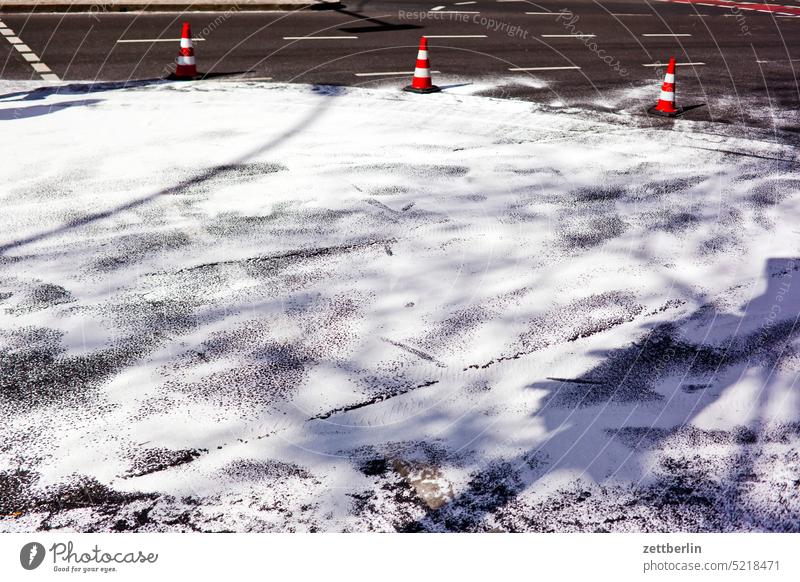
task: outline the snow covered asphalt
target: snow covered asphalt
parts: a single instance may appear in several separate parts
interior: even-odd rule
[[[7,160],[0,189],[0,508],[1,531],[800,531],[800,347],[799,164],[796,134],[694,121],[647,119],[631,103],[655,98],[652,86],[607,93],[614,114],[475,96],[471,87],[453,87],[432,98],[391,90],[223,81],[64,85],[58,91],[40,82],[0,82],[0,158]]]

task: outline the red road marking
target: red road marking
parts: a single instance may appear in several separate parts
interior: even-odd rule
[[[704,4],[712,4],[716,6],[727,8],[738,8],[742,10],[757,10],[769,12],[792,14],[800,16],[800,7],[795,7],[782,5],[766,4],[746,2],[740,2],[729,0],[666,0],[675,3]]]

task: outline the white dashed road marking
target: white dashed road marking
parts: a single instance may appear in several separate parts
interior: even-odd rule
[[[470,38],[487,38],[487,35],[478,34],[476,35],[425,35],[426,38],[431,39],[447,39]]]
[[[299,37],[293,36],[289,36],[287,37],[283,37],[283,40],[336,40],[353,39],[357,39],[357,36],[303,36]]]
[[[578,70],[582,67],[576,66],[562,66],[558,67],[531,67],[509,68],[508,71],[516,71],[520,72],[527,71],[547,71],[570,70]]]
[[[47,65],[40,61],[39,57],[18,37],[14,33],[1,19],[0,21],[0,34],[18,51],[25,61],[29,63],[34,71],[39,74],[42,80],[49,81],[60,81],[59,77],[53,73]]]
[[[146,43],[167,42],[171,42],[178,43],[182,40],[179,38],[174,39],[120,39],[115,42],[118,43]],[[192,38],[192,42],[202,42],[206,40],[203,38]]]
[[[544,34],[540,36],[543,38],[580,38],[578,39],[587,38],[593,38],[597,36],[593,34]]]
[[[382,76],[399,75],[413,75],[415,71],[398,71],[394,72],[383,72],[361,73],[355,73],[355,76],[360,77]],[[439,74],[441,71],[428,71],[432,74]]]
[[[701,62],[678,62],[675,66],[702,66],[707,63]],[[648,67],[663,67],[667,66],[667,63],[651,63],[649,64],[644,64],[641,66]]]

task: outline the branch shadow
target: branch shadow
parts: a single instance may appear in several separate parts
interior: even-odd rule
[[[591,425],[607,417],[611,423],[624,407],[639,407],[655,401],[667,408],[680,393],[673,407],[685,415],[679,424],[666,428],[657,428],[646,413],[629,415],[622,427],[605,430],[611,440],[633,449],[629,459],[639,450],[656,450],[681,428],[703,433],[692,426],[693,420],[736,385],[747,372],[759,377],[760,390],[751,407],[752,415],[741,414],[742,426],[728,435],[713,435],[741,448],[721,485],[704,472],[674,462],[649,486],[638,486],[639,504],[650,505],[660,511],[686,511],[703,513],[699,520],[714,530],[752,528],[761,531],[799,531],[800,517],[787,508],[783,515],[761,515],[743,497],[741,482],[752,478],[757,455],[747,448],[760,440],[757,432],[767,419],[767,404],[779,389],[774,369],[783,358],[794,355],[789,345],[800,337],[800,286],[791,284],[800,266],[800,258],[771,258],[765,264],[766,291],[741,306],[739,313],[711,313],[703,308],[678,321],[656,325],[639,344],[596,354],[605,359],[575,379],[554,379],[532,383],[527,387],[547,391],[543,405],[534,415],[544,420],[550,438],[537,450],[524,452],[513,458],[492,463],[472,475],[465,489],[444,506],[427,510],[422,518],[403,525],[402,531],[478,531],[487,517],[513,504],[517,497],[554,469],[572,468],[601,482],[608,476],[588,466],[574,466],[567,455],[584,439],[592,438],[583,422],[574,418],[582,410],[591,411]],[[541,465],[539,456],[544,447],[567,451],[554,468]],[[722,340],[706,342],[712,330],[723,334]],[[793,409],[788,427],[798,425],[798,411]],[[692,396],[697,400],[687,413],[681,408]],[[684,380],[702,378],[707,383],[684,382]],[[670,378],[681,378],[672,386]],[[636,427],[637,420],[648,424]]]
[[[293,127],[281,134],[235,159],[208,169],[190,178],[183,180],[172,186],[107,210],[86,215],[54,228],[0,245],[0,255],[17,248],[61,234],[145,205],[163,196],[174,195],[213,179],[219,174],[229,171],[231,167],[241,164],[274,148],[286,141],[299,134],[311,125],[327,111],[333,103],[332,99],[324,99],[321,104]],[[335,87],[322,87],[314,86],[315,93],[325,97],[335,97],[341,95],[343,91]]]
[[[370,25],[364,26],[346,26],[338,29],[344,32],[357,33],[387,32],[413,30],[423,28],[422,26],[411,24],[396,24],[377,18],[363,15],[360,10],[362,6],[349,11],[343,4],[337,2],[335,3],[314,6],[311,10],[327,10],[336,12],[354,19],[370,23]]]
[[[0,95],[0,102],[7,100],[26,101],[46,99],[51,96],[88,94],[132,88],[137,88],[168,83],[168,80],[161,78],[151,78],[153,79],[131,80],[120,82],[76,83],[64,85],[41,87],[28,91],[19,91]]]
[[[37,117],[77,107],[94,105],[103,101],[98,99],[87,99],[85,100],[80,100],[53,104],[49,105],[35,105],[31,106],[6,109],[0,109],[0,121],[10,121]]]

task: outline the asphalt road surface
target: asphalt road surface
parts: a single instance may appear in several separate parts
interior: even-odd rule
[[[199,70],[203,72],[265,80],[367,86],[408,84],[420,35],[428,35],[434,81],[442,85],[475,84],[482,94],[601,108],[607,92],[652,82],[655,100],[663,69],[653,66],[675,56],[682,65],[678,75],[678,99],[707,106],[691,114],[695,118],[767,127],[775,124],[773,111],[796,111],[800,95],[800,1],[784,0],[770,4],[733,3],[722,0],[696,1],[586,0],[478,0],[441,4],[436,1],[347,1],[335,9],[286,12],[46,14],[3,14],[4,36],[31,51],[36,59],[0,40],[0,67],[2,79],[27,79],[108,81],[157,79],[169,74],[177,51],[181,20],[192,23]],[[791,129],[798,123],[782,121],[781,129]]]

